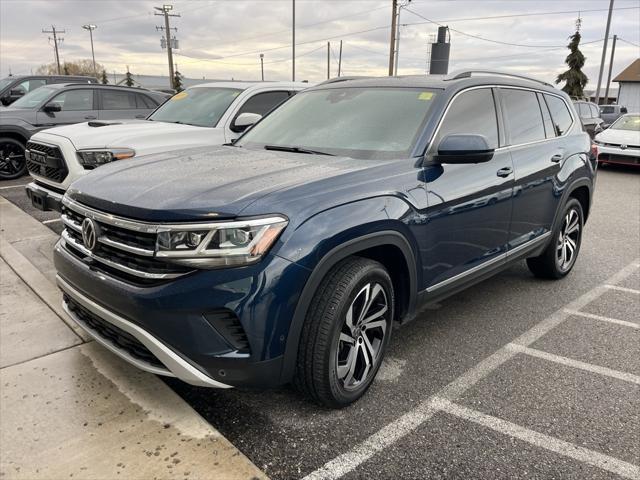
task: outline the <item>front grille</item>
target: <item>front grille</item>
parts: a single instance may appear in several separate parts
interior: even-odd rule
[[[82,234],[82,225],[86,217],[83,213],[64,205],[62,218],[65,228],[62,234],[64,246],[69,253],[93,266],[91,267],[118,279],[137,286],[150,286],[157,285],[186,274],[192,271],[189,267],[173,264],[155,257],[156,233],[142,232],[109,223],[104,219],[93,219],[98,228],[97,241],[96,247],[91,251],[85,247]]]
[[[250,345],[246,334],[237,316],[231,310],[221,309],[204,315],[207,321],[214,327],[216,331],[222,335],[230,346],[239,353],[250,354]]]
[[[68,169],[61,151],[57,146],[53,146],[31,141],[28,141],[26,145],[26,162],[29,172],[46,178],[54,181],[60,183],[65,179],[68,174]],[[34,153],[33,159],[31,153]],[[36,162],[36,155],[38,159]]]
[[[166,369],[159,359],[138,340],[132,335],[116,326],[102,319],[83,307],[66,294],[63,295],[64,301],[71,312],[83,322],[90,329],[101,338],[108,341],[120,350],[124,350],[130,355],[135,358],[158,368]]]
[[[598,160],[601,161],[607,162],[607,161],[632,165],[640,165],[640,157],[636,156],[619,155],[613,154],[603,153],[598,154]]]

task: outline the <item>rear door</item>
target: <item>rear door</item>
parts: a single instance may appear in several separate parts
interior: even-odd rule
[[[129,119],[136,118],[136,115],[141,115],[140,119],[145,117],[144,112],[139,112],[137,108],[135,94],[131,91],[112,89],[98,89],[100,101],[99,108],[99,119],[104,120]]]
[[[502,264],[507,246],[512,206],[513,168],[510,153],[501,148],[502,141],[493,89],[488,86],[464,91],[456,96],[449,105],[428,152],[428,157],[436,153],[439,142],[450,134],[476,134],[484,136],[491,148],[496,149],[492,159],[485,163],[436,165],[425,167],[424,176],[427,183],[429,209],[428,222],[412,227],[417,229],[423,263],[423,276],[427,290],[436,293],[445,290],[448,285],[472,278],[482,270]]]
[[[530,242],[535,242],[549,236],[560,197],[556,187],[556,178],[568,153],[565,149],[562,134],[567,131],[572,121],[564,100],[558,96],[538,93],[532,90],[509,88],[500,88],[499,90],[506,129],[508,150],[511,154],[515,171],[513,210],[509,240],[509,249],[513,250]],[[559,122],[555,126],[545,97],[551,98]],[[567,115],[570,121],[567,126]]]
[[[56,126],[83,122],[97,118],[96,101],[94,93],[94,89],[86,88],[77,88],[63,91],[49,100],[48,104],[54,103],[60,105],[62,111],[58,112],[47,112],[39,111],[37,115],[38,123]]]

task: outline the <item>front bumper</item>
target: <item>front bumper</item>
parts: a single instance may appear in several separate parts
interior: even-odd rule
[[[34,182],[30,182],[25,188],[27,195],[31,201],[33,206],[44,211],[50,211],[52,210],[60,212],[62,211],[62,202],[63,194],[43,186]]]
[[[640,166],[640,148],[626,147],[628,148],[623,149],[619,147],[612,146],[598,145],[598,161],[601,163],[612,163],[630,165]]]
[[[271,256],[252,266],[217,270],[200,270],[158,285],[141,287],[110,276],[93,265],[74,257],[59,241],[54,250],[54,259],[58,275],[58,284],[65,296],[65,307],[71,318],[102,344],[133,365],[156,374],[173,376],[193,385],[224,388],[235,387],[270,388],[286,382],[282,375],[286,342],[297,299],[309,273],[306,269],[277,256]],[[238,320],[233,332],[242,331],[249,346],[248,352],[234,349],[224,328],[212,320],[212,314],[222,309]],[[137,355],[140,349],[128,341],[139,342],[149,354]],[[125,338],[123,343],[118,338],[118,329]],[[100,325],[96,328],[95,323],[106,325],[106,332]]]

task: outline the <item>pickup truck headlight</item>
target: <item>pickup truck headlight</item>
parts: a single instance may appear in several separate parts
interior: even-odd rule
[[[121,148],[116,149],[100,150],[86,150],[78,151],[78,159],[85,169],[92,169],[104,164],[109,163],[115,160],[127,159],[135,156],[135,151],[131,149]]]
[[[203,268],[247,265],[258,262],[275,242],[288,223],[286,218],[278,216],[271,217],[200,225],[196,224],[183,227],[177,226],[162,230],[157,233],[156,247],[156,257],[175,263]]]

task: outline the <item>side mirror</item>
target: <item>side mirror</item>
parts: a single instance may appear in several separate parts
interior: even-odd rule
[[[54,103],[49,103],[44,106],[42,110],[47,113],[59,112],[63,110],[60,104]]]
[[[20,89],[11,89],[9,93],[9,97],[16,99],[21,97],[24,96],[25,92],[24,90]]]
[[[245,112],[237,116],[231,127],[232,131],[239,133],[244,131],[259,121],[262,117],[262,115],[254,113]]]
[[[494,149],[490,148],[485,137],[481,135],[471,134],[452,134],[445,137],[438,146],[438,151],[435,157],[436,162],[443,164],[471,164],[487,162],[491,160],[494,153]]]

